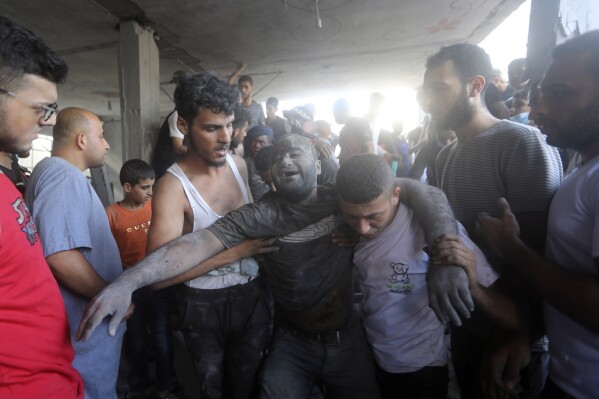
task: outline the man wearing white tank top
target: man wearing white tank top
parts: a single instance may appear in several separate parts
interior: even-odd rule
[[[244,160],[235,155],[229,155],[235,106],[239,100],[239,90],[209,71],[191,77],[177,85],[174,97],[178,114],[177,127],[189,139],[189,151],[181,160],[171,166],[156,186],[153,201],[153,220],[148,235],[148,253],[185,234],[205,228],[229,212],[251,202],[252,198],[247,183],[247,170]],[[192,357],[202,396],[212,398],[228,397],[249,398],[254,392],[256,377],[267,344],[271,321],[269,307],[258,274],[258,265],[251,256],[269,245],[270,241],[251,240],[211,260],[221,266],[206,275],[191,280],[184,274],[161,285],[165,286],[183,282],[179,304],[183,316],[181,328],[187,348]],[[225,374],[231,380],[225,381]]]

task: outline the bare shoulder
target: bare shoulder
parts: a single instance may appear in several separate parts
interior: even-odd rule
[[[153,210],[160,209],[165,206],[172,209],[175,206],[184,204],[186,199],[185,193],[182,185],[178,178],[170,173],[165,173],[156,183],[154,187],[152,200]]]

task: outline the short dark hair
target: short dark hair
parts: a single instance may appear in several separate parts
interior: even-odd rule
[[[119,174],[119,178],[122,186],[123,185],[128,182],[132,187],[139,183],[140,180],[145,179],[155,179],[155,172],[151,166],[144,161],[140,159],[132,159],[125,162],[122,167]]]
[[[341,165],[338,171],[336,182],[337,193],[342,200],[354,204],[363,204],[368,203],[376,199],[382,194],[389,191],[393,186],[393,181],[391,169],[381,157],[373,154],[359,154],[351,157]]]
[[[245,109],[242,106],[239,102],[238,102],[235,107],[234,112],[234,120],[232,124],[232,125],[234,129],[238,129],[242,127],[245,123],[250,121],[251,117],[250,113]]]
[[[519,58],[512,60],[508,65],[508,72],[511,70],[519,68],[526,67],[526,58]]]
[[[238,84],[240,84],[243,82],[249,82],[252,87],[253,85],[253,80],[251,76],[247,75],[241,75],[238,80]]]
[[[595,75],[599,83],[599,30],[593,30],[568,40],[554,48],[552,54],[552,58],[555,60],[567,57],[577,56],[581,54],[588,54],[589,56],[586,70]]]
[[[230,85],[223,79],[211,71],[206,71],[201,73],[194,75],[180,81],[175,90],[174,97],[177,114],[186,120],[190,125],[197,114],[198,109],[202,108],[208,109],[217,114],[223,112],[228,116],[233,115],[236,104],[239,102],[239,92],[237,87]]]
[[[272,165],[272,155],[273,145],[267,145],[260,150],[256,156],[254,160],[254,164],[256,168],[259,172],[265,171],[270,169]]]
[[[466,83],[475,76],[479,75],[483,77],[486,83],[485,88],[490,83],[493,69],[489,55],[480,47],[476,45],[465,43],[461,43],[450,46],[441,48],[441,50],[428,59],[426,65],[427,70],[437,67],[447,61],[453,61],[454,67],[462,84]],[[484,98],[485,90],[481,91],[481,98]]]
[[[269,97],[266,101],[266,105],[270,105],[278,109],[279,101],[276,97]]]
[[[6,90],[15,90],[20,86],[24,74],[36,75],[56,84],[64,82],[68,72],[68,67],[65,62],[38,37],[29,30],[17,24],[4,16],[0,16],[0,87]]]

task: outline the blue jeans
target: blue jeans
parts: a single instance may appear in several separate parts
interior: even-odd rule
[[[165,289],[153,292],[143,292],[139,295],[135,295],[140,299],[136,303],[136,308],[133,315],[127,322],[127,332],[130,344],[131,358],[135,374],[139,385],[136,390],[143,390],[149,387],[148,356],[148,341],[151,340],[155,352],[156,382],[157,391],[168,391],[170,387],[172,360],[170,309],[170,289]]]
[[[322,385],[330,399],[340,398],[373,399],[380,397],[375,377],[374,362],[359,319],[354,312],[351,322],[344,329],[319,335],[302,333],[294,330],[279,327],[276,332],[262,371],[260,398],[308,399],[315,384]]]

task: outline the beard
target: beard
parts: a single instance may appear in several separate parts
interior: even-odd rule
[[[0,150],[8,153],[17,154],[24,153],[30,151],[32,147],[32,140],[27,141],[22,139],[23,134],[16,134],[13,132],[11,132],[12,127],[8,124],[5,112],[0,109]]]
[[[190,147],[188,151],[192,151],[200,158],[209,166],[216,167],[221,167],[225,165],[227,161],[226,162],[226,157],[221,160],[216,160],[211,157],[212,152],[218,149],[214,148],[207,152],[201,145],[196,144],[196,143],[192,136],[190,136],[189,141]],[[230,146],[223,146],[222,149],[227,150]]]
[[[216,167],[220,167],[218,168],[225,166],[226,162],[226,159],[225,159],[221,161],[217,161],[210,159],[205,159],[206,163],[210,166]]]
[[[547,143],[553,146],[563,148],[571,148],[579,151],[584,149],[599,139],[599,98],[597,98],[577,113],[571,118],[560,126],[558,134],[547,135]]]
[[[436,119],[437,128],[440,129],[454,130],[459,127],[469,122],[473,116],[472,106],[468,103],[468,96],[464,88],[457,100],[444,117]]]

